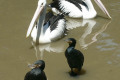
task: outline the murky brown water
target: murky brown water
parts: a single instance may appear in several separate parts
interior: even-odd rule
[[[30,38],[27,39],[25,38],[27,29],[28,27],[35,10],[37,5],[37,0],[0,0],[0,80],[23,80],[26,73],[30,70],[27,66],[28,63],[32,63],[38,59],[43,59],[46,63],[45,73],[46,73],[48,79],[51,80],[117,80],[120,78],[119,73],[120,75],[120,39],[119,35],[120,33],[119,29],[120,25],[120,1],[118,0],[102,0],[112,17],[112,20],[111,20],[104,18],[105,16],[94,3],[94,7],[95,6],[99,16],[94,19],[90,20],[72,19],[68,19],[69,24],[67,25],[73,25],[73,27],[77,27],[70,30],[68,35],[62,39],[58,41],[48,44],[36,46],[32,45],[31,40]],[[85,73],[77,77],[70,77],[68,73],[70,69],[66,61],[64,54],[65,49],[67,48],[68,44],[63,41],[65,39],[69,37],[73,37],[77,39],[77,44],[76,48],[80,50],[84,53],[85,58],[85,62],[83,68],[85,71]]]

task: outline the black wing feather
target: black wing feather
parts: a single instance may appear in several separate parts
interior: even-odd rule
[[[60,1],[61,0],[53,0],[53,2],[49,4],[50,7],[54,7],[59,10],[60,10],[60,5],[59,7]]]
[[[62,14],[58,14],[57,16],[52,13],[54,12],[48,12],[46,15],[45,19],[43,32],[45,32],[50,25],[50,30],[52,31],[57,27],[58,23],[58,22],[60,19],[64,19],[64,15]]]
[[[49,11],[46,15],[45,17],[44,26],[49,20],[49,19],[53,17],[54,16],[53,12]]]
[[[60,0],[53,0],[53,2],[49,4],[50,7],[54,7],[55,8],[60,12],[66,15],[70,14],[68,13],[70,12],[66,12],[62,11],[63,6],[62,8],[60,5]]]
[[[57,27],[58,23],[59,20],[64,18],[64,15],[63,14],[59,15],[59,13],[57,16],[53,16],[50,20],[50,30],[52,31]]]
[[[80,5],[78,4],[80,4],[84,6],[89,10],[89,9],[86,3],[82,0],[65,0],[68,1],[71,3],[72,3],[82,11],[82,9]],[[50,5],[52,6],[50,7],[54,7],[58,10],[61,11],[60,2],[60,0],[53,0],[53,1]],[[63,10],[62,13],[67,15],[68,14],[70,13],[65,13]]]
[[[82,11],[82,9],[80,5],[79,4],[83,5],[84,6],[89,10],[89,9],[86,3],[82,0],[66,0],[74,4],[75,5]]]
[[[80,0],[76,1],[77,0],[65,0],[71,2],[72,3],[76,6],[82,11],[82,9],[80,5],[79,6],[78,2],[79,1],[79,3],[82,3],[82,1]]]

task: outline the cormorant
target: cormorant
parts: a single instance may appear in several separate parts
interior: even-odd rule
[[[43,60],[39,60],[34,63],[34,64],[28,66],[34,69],[32,69],[32,70],[27,73],[26,74],[24,78],[24,80],[47,80],[47,78],[44,71],[43,71],[45,67],[45,62]]]
[[[84,55],[81,53],[83,52],[79,52],[81,51],[75,49],[76,41],[74,38],[69,38],[65,41],[69,43],[69,47],[66,49],[65,54],[65,55],[67,59],[68,64],[71,69],[71,73],[69,73],[73,76],[77,75],[79,74],[75,72],[76,69],[79,73],[81,71],[84,61]]]

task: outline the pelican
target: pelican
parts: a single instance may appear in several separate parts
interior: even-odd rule
[[[65,26],[66,28],[66,19],[65,21],[64,16],[63,14],[53,15],[53,13],[49,12],[46,14],[46,7],[47,3],[46,0],[39,0],[38,3],[38,5],[33,17],[28,29],[26,37],[28,37],[31,33],[31,37],[32,37],[34,42],[43,43],[49,43],[58,39],[62,37],[63,35],[64,37],[64,33],[66,29]],[[37,21],[38,18],[38,22],[37,22],[35,26],[35,22]]]
[[[52,8],[52,11],[58,14],[59,13],[63,13],[68,16],[73,18],[77,18],[90,19],[96,17],[97,13],[95,9],[94,8],[93,4],[92,4],[91,0],[53,0],[53,2],[48,5]],[[110,19],[111,17],[108,12],[107,10],[101,1],[102,0],[94,0],[103,12],[104,12]]]

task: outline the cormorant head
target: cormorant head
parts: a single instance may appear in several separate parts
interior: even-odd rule
[[[70,44],[68,45],[71,46],[75,47],[76,43],[76,40],[73,38],[69,38],[66,40],[65,41]]]
[[[32,64],[28,66],[33,69],[36,68],[41,68],[39,69],[44,70],[45,66],[45,62],[43,60],[39,60],[35,62]]]

